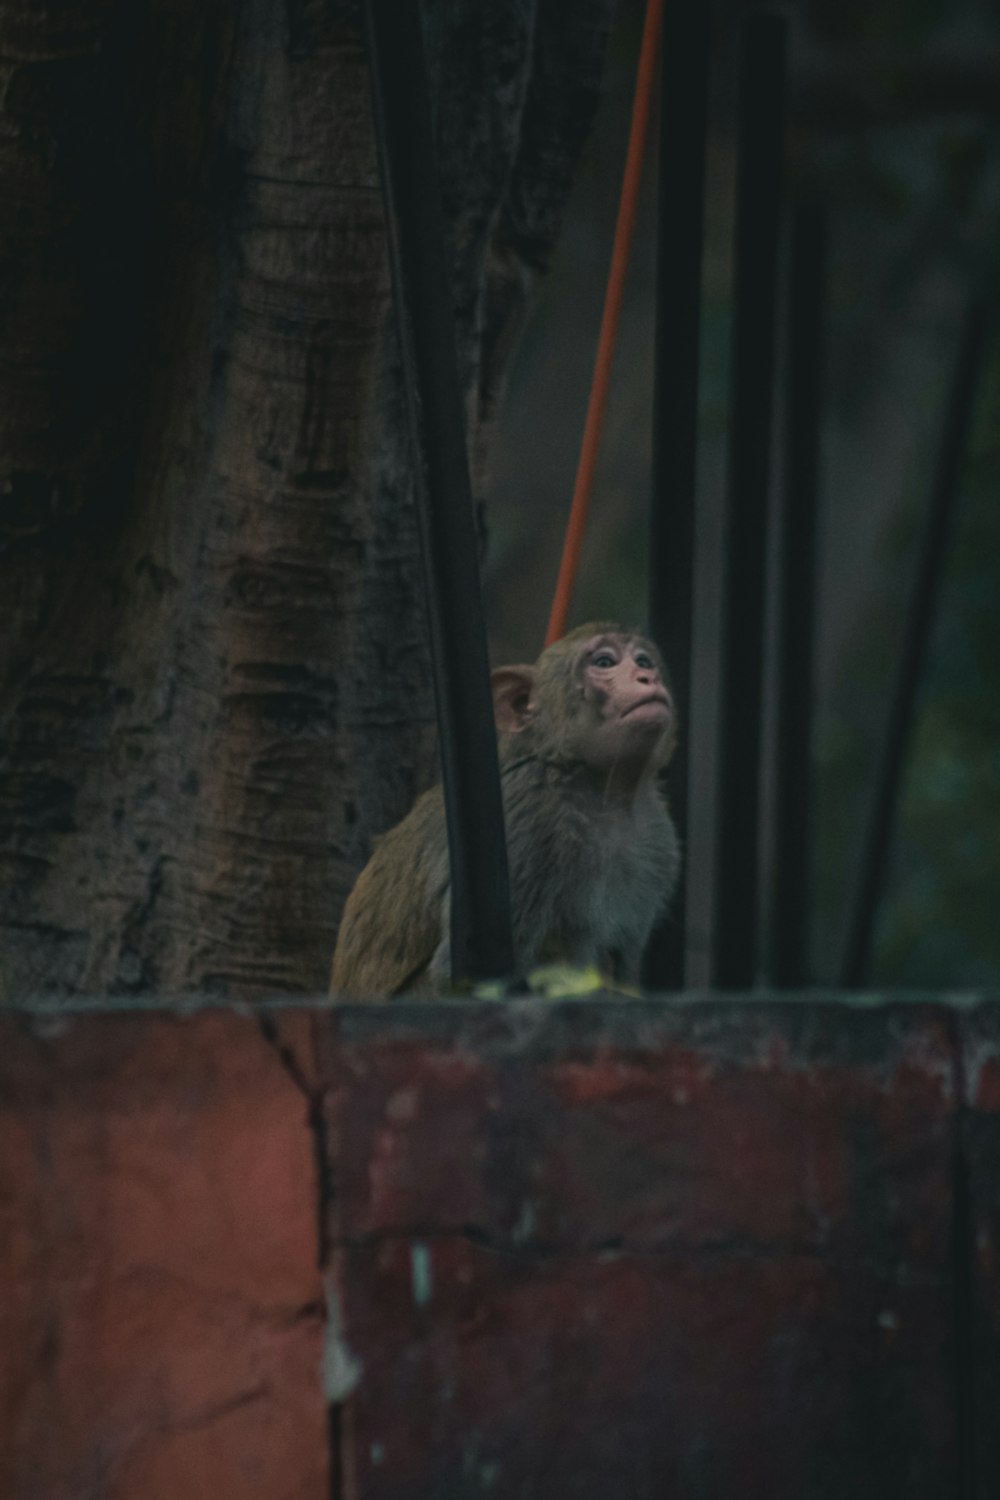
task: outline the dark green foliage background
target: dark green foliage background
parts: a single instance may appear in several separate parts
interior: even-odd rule
[[[866,808],[933,472],[958,332],[968,296],[1000,289],[1000,15],[977,0],[899,0],[879,5],[813,0],[792,10],[790,192],[820,197],[829,207],[831,236],[821,510],[812,979],[826,985],[836,977]],[[881,985],[976,986],[1000,983],[1000,338],[995,333],[989,347],[903,783],[870,980]],[[557,254],[516,362],[491,484],[492,537],[487,589],[497,658],[523,658],[537,651],[551,594],[582,426],[621,171],[642,5],[622,7],[610,54],[607,95]],[[706,814],[691,835],[693,968],[707,942],[714,701],[713,666],[720,602],[713,562],[720,535],[728,413],[735,74],[738,6],[717,6],[704,274],[699,487],[700,525],[694,723],[690,728]],[[646,526],[652,410],[652,304],[655,270],[655,159],[648,161],[608,417],[574,615],[643,618],[646,593]]]

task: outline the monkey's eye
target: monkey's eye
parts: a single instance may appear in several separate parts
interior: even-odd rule
[[[649,654],[643,651],[637,651],[634,656],[635,663],[641,670],[655,670],[655,664]]]
[[[610,651],[602,650],[591,658],[591,664],[599,668],[612,668],[617,665],[616,659]]]

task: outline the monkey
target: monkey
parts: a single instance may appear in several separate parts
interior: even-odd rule
[[[637,984],[643,950],[676,885],[680,860],[679,842],[658,778],[677,745],[676,713],[658,650],[646,637],[611,622],[581,626],[543,651],[535,664],[498,667],[491,675],[508,854],[516,974],[523,975],[539,964],[558,962],[595,967],[611,980]],[[448,836],[440,785],[420,796],[409,814],[378,841],[345,906],[333,960],[330,992],[350,998],[383,998],[406,991],[448,988],[450,973]]]

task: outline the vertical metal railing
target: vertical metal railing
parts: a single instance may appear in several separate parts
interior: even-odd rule
[[[789,252],[782,489],[779,527],[778,630],[776,661],[776,730],[774,754],[774,829],[769,956],[770,980],[778,988],[802,987],[808,980],[809,909],[811,897],[812,755],[817,573],[816,546],[822,392],[824,300],[827,251],[826,215],[818,204],[798,204],[792,213]]]
[[[901,772],[939,593],[986,340],[988,317],[986,305],[973,299],[965,312],[945,417],[929,508],[920,545],[912,595],[908,609],[903,642],[875,775],[841,961],[839,982],[846,989],[862,985],[869,967],[876,918],[883,885]]]
[[[742,23],[735,255],[732,404],[723,582],[723,623],[720,680],[717,825],[715,841],[711,970],[713,984],[726,988],[749,988],[756,973],[759,907],[759,821],[765,573],[775,350],[775,322],[784,148],[786,21],[775,14],[754,12]]]
[[[681,740],[669,773],[670,803],[683,848],[687,844],[689,763],[691,736],[692,630],[701,280],[710,50],[710,5],[673,3],[666,6],[662,36],[652,492],[650,531],[649,629],[666,656],[681,726]],[[686,858],[668,919],[654,935],[647,954],[645,979],[652,989],[682,988],[685,970],[686,900]]]
[[[450,274],[440,202],[420,10],[417,0],[365,0],[366,34],[394,295],[401,352],[428,605],[450,857],[452,977],[459,982],[509,974],[513,963],[506,849],[463,410],[456,360]]]

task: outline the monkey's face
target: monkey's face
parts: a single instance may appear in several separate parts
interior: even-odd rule
[[[581,641],[576,671],[582,700],[574,737],[580,759],[598,768],[629,764],[638,768],[664,766],[673,750],[676,736],[676,717],[659,654],[651,642],[640,636],[614,631],[601,631]]]
[[[496,722],[502,736],[526,736],[531,752],[586,765],[600,771],[622,770],[627,777],[642,776],[667,764],[676,743],[676,716],[658,651],[648,639],[609,623],[581,627],[546,649],[536,664],[497,668],[492,675]]]

